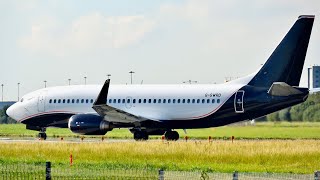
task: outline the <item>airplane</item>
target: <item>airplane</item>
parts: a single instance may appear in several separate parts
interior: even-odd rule
[[[133,134],[134,140],[147,140],[150,135],[164,135],[166,140],[179,140],[179,133],[174,129],[186,129],[205,128],[221,126],[241,121],[254,119],[285,108],[304,102],[308,98],[309,88],[299,87],[300,80],[314,20],[315,15],[300,15],[289,31],[276,48],[266,62],[256,73],[221,84],[187,84],[165,85],[110,85],[110,79],[105,80],[104,85],[75,85],[44,88],[25,95],[17,102],[8,108],[6,112],[10,117],[21,123],[26,124],[26,129],[39,131],[39,138],[47,139],[46,128],[51,127],[69,128],[72,132],[83,135],[104,135],[115,128],[128,128]]]

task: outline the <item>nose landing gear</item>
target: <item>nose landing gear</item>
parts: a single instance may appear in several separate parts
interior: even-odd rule
[[[46,128],[41,128],[40,133],[39,131],[38,138],[41,139],[46,140],[47,139]]]

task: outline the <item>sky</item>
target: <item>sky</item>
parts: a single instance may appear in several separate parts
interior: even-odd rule
[[[221,1],[211,0],[141,0],[137,1],[127,0],[95,0],[91,1],[81,0],[0,0],[0,59],[1,63],[0,78],[0,84],[4,85],[3,100],[17,100],[18,94],[18,83],[20,83],[20,97],[24,94],[44,87],[44,81],[47,81],[47,86],[55,86],[68,85],[68,79],[71,79],[71,84],[84,84],[84,77],[87,77],[87,84],[103,84],[107,74],[111,74],[111,84],[123,84],[130,83],[130,76],[129,71],[134,71],[133,78],[133,84],[178,84],[190,80],[206,84],[223,83],[226,77],[241,77],[256,71],[265,62],[296,20],[299,15],[306,14],[316,15],[305,63],[302,79],[300,85],[307,86],[307,78],[306,69],[311,65],[320,64],[320,0],[314,0],[240,0]]]

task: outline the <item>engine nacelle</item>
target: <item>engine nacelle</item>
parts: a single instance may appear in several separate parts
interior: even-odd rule
[[[103,117],[97,115],[89,114],[78,114],[71,117],[70,118],[68,124],[69,129],[74,133],[85,135],[105,135],[107,132],[112,130],[113,128],[112,123],[111,123],[107,121],[103,120]]]

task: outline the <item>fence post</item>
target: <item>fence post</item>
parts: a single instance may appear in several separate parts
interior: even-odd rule
[[[314,180],[320,180],[320,171],[315,171],[314,174]]]
[[[233,174],[233,180],[238,180],[238,171],[234,171]]]
[[[46,162],[46,180],[51,180],[51,162]]]
[[[164,170],[163,169],[159,169],[159,180],[164,180]]]

